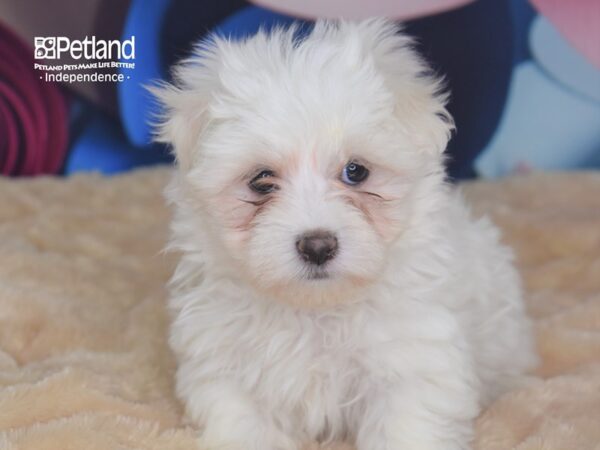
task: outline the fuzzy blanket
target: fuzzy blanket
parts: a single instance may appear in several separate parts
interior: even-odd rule
[[[47,178],[23,181],[0,179],[0,450],[106,450],[129,449],[194,450],[194,430],[183,424],[180,406],[172,393],[175,364],[166,344],[168,321],[164,310],[166,282],[174,265],[174,257],[160,252],[166,239],[169,214],[160,194],[169,173],[166,169],[154,169],[112,178],[86,175],[64,180]],[[525,176],[492,183],[473,183],[464,188],[477,213],[489,213],[504,231],[505,240],[515,247],[525,281],[528,310],[534,319],[543,363],[533,384],[498,399],[477,421],[476,450],[600,450],[600,173]]]

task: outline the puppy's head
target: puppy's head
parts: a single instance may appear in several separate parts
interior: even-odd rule
[[[362,22],[317,22],[310,34],[301,37],[295,28],[262,33],[238,43],[216,37],[198,47],[195,55],[176,68],[175,83],[154,89],[167,111],[158,132],[160,139],[173,145],[177,157],[185,205],[203,216],[203,230],[187,227],[190,240],[194,233],[209,235],[212,247],[222,253],[217,259],[230,267],[270,298],[313,305],[350,301],[359,290],[377,281],[396,242],[409,237],[411,229],[417,228],[442,181],[442,155],[451,127],[438,82],[427,74],[426,68],[410,48],[410,41],[392,24],[379,19]]]

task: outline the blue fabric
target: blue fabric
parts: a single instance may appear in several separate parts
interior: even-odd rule
[[[529,31],[530,50],[533,60],[522,63],[515,71],[504,116],[493,138],[476,163],[478,172],[485,177],[503,176],[520,170],[598,167],[600,160],[600,71],[592,65],[574,49],[547,19],[539,16],[534,19]]]
[[[260,7],[251,6],[247,6],[233,14],[221,23],[217,25],[214,31],[221,35],[230,37],[234,39],[241,39],[253,35],[260,29],[268,30],[276,26],[284,25],[289,25],[295,22],[306,24],[310,22],[304,22],[298,19],[271,11]]]
[[[131,36],[135,36],[136,47],[135,70],[124,70],[120,71],[131,78],[118,85],[118,95],[120,115],[123,126],[129,141],[136,146],[144,146],[150,144],[152,137],[151,128],[149,123],[154,116],[158,109],[155,101],[144,86],[154,80],[164,79],[166,71],[162,65],[159,53],[160,46],[159,41],[162,19],[170,0],[132,0],[129,13],[126,21],[123,33],[123,39],[127,39]]]
[[[541,169],[573,169],[587,167],[598,167],[600,163],[600,105],[576,95],[561,86],[543,72],[532,61],[523,63],[516,69],[505,113],[496,134],[485,151],[478,159],[476,164],[478,173],[486,177],[503,176],[520,170],[532,168]]]
[[[163,67],[171,67],[180,60],[190,55],[193,44],[199,41],[212,31],[216,25],[221,23],[238,11],[249,6],[248,2],[244,0],[172,0],[163,18],[160,34],[161,49],[160,50]]]
[[[510,6],[511,20],[513,24],[513,62],[515,66],[520,63],[531,59],[531,54],[529,46],[529,31],[532,23],[537,14],[531,5],[527,0],[510,0]]]
[[[448,108],[456,123],[456,132],[447,147],[449,176],[454,179],[474,177],[473,163],[476,157],[487,144],[495,131],[504,107],[513,65],[513,29],[509,2],[496,0],[479,0],[464,7],[445,13],[409,22],[406,28],[409,33],[417,37],[420,49],[432,64],[436,72],[445,76],[451,97]]]
[[[534,22],[530,35],[531,50],[537,64],[566,89],[571,90],[573,94],[600,103],[600,70],[593,65],[569,44],[566,40],[548,20],[539,16]]]
[[[113,174],[129,170],[138,166],[144,166],[172,162],[172,158],[167,152],[165,146],[155,145],[143,148],[135,147],[129,143],[118,121],[110,118],[101,113],[95,111],[86,117],[86,123],[79,135],[72,144],[70,153],[64,168],[65,175],[78,172],[96,171],[107,174]]]

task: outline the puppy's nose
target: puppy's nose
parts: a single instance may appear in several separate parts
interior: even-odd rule
[[[309,232],[301,236],[296,243],[297,250],[301,257],[306,261],[319,266],[330,260],[336,255],[338,247],[338,241],[334,234],[329,232],[319,230],[315,231]]]

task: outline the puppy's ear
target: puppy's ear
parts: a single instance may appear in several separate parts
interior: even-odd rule
[[[354,28],[356,35],[361,42],[367,58],[371,55],[379,72],[383,74],[385,83],[395,96],[396,102],[395,111],[401,123],[405,126],[419,148],[439,156],[445,149],[454,127],[454,123],[445,106],[449,97],[445,90],[443,80],[436,76],[426,63],[422,60],[414,49],[413,40],[402,32],[402,27],[387,19],[375,18],[353,24],[345,23]]]
[[[189,171],[197,157],[201,138],[210,121],[208,108],[216,81],[216,74],[217,48],[214,40],[201,45],[195,49],[193,56],[174,67],[173,75],[173,84],[162,82],[147,87],[160,104],[160,112],[156,117],[154,124],[155,134],[155,140],[172,146],[179,168],[185,172]]]

